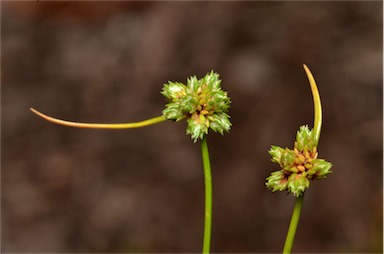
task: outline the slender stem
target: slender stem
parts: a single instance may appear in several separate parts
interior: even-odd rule
[[[313,97],[314,107],[314,127],[313,129],[314,133],[314,137],[316,141],[316,145],[317,145],[319,141],[322,123],[322,109],[320,97],[318,89],[314,78],[311,72],[308,67],[304,64],[303,66],[308,78],[310,84]]]
[[[210,253],[211,230],[212,220],[212,183],[211,168],[208,147],[206,137],[204,137],[201,142],[201,146],[203,165],[204,169],[205,189],[205,213],[204,228],[204,232],[203,249],[202,254],[206,254]]]
[[[57,124],[71,127],[82,128],[104,129],[116,129],[137,128],[142,127],[162,122],[166,120],[166,118],[162,116],[157,117],[142,121],[138,122],[128,123],[106,124],[96,123],[84,123],[68,121],[55,118],[46,115],[32,108],[30,108],[31,111],[46,120]]]
[[[292,215],[291,220],[286,238],[286,239],[283,251],[284,254],[288,254],[291,253],[292,248],[295,236],[299,221],[303,203],[304,196],[304,192],[301,196],[297,197],[295,203]]]
[[[314,106],[314,126],[313,130],[315,142],[317,147],[320,136],[322,124],[322,109],[320,97],[316,82],[311,72],[308,67],[304,64],[303,66],[309,81],[312,93]],[[284,254],[291,253],[292,248],[295,236],[299,221],[303,203],[305,191],[302,195],[296,198],[295,204],[291,219],[283,251]]]

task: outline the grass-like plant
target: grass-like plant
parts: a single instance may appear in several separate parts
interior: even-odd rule
[[[221,89],[221,81],[218,74],[212,71],[199,80],[194,76],[188,79],[186,85],[179,82],[169,82],[164,85],[161,94],[165,96],[168,102],[161,115],[141,122],[113,124],[89,123],[82,123],[63,120],[48,116],[32,108],[32,112],[51,122],[66,126],[81,128],[116,129],[138,128],[170,120],[177,122],[186,119],[187,123],[187,132],[195,143],[200,140],[205,182],[205,209],[203,245],[202,253],[210,253],[212,214],[212,184],[211,167],[206,137],[209,129],[223,134],[231,129],[228,112],[231,101],[226,92]],[[293,194],[296,198],[291,220],[285,242],[283,253],[290,253],[292,248],[301,213],[305,190],[309,187],[312,180],[325,178],[331,171],[332,164],[318,157],[317,147],[319,142],[322,122],[322,111],[319,93],[316,83],[308,67],[303,65],[309,81],[314,101],[314,126],[311,130],[307,125],[301,126],[296,135],[296,139],[293,150],[272,145],[268,153],[272,156],[272,161],[279,164],[282,169],[272,173],[266,180],[266,187],[273,191],[287,191]]]
[[[301,126],[296,135],[296,139],[293,150],[276,146],[272,146],[268,153],[272,156],[272,161],[279,164],[282,169],[272,173],[267,179],[266,185],[269,190],[276,191],[287,191],[296,197],[295,203],[285,243],[283,253],[291,253],[292,248],[301,213],[304,197],[305,190],[310,187],[310,181],[317,179],[322,179],[332,172],[331,170],[332,164],[323,159],[319,159],[317,149],[319,141],[322,123],[322,110],[319,92],[315,81],[312,74],[305,64],[304,69],[307,75],[310,85],[313,97],[314,105],[314,127],[310,130],[308,126]]]
[[[216,132],[223,134],[231,129],[228,112],[231,101],[226,92],[221,89],[221,81],[217,73],[212,71],[204,76],[201,80],[194,76],[189,78],[186,85],[179,82],[170,82],[164,85],[161,94],[165,96],[168,102],[160,116],[139,122],[114,124],[92,123],[82,123],[63,120],[48,116],[32,108],[31,111],[48,121],[65,126],[81,128],[112,129],[117,129],[138,128],[162,122],[166,120],[180,121],[186,119],[188,124],[186,132],[189,134],[194,142],[200,141],[204,172],[205,188],[205,207],[204,230],[203,244],[202,253],[210,253],[212,214],[212,184],[211,167],[208,146],[206,138],[209,128]]]

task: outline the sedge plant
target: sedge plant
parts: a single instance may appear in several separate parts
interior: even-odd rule
[[[29,110],[48,121],[61,125],[79,128],[108,129],[121,129],[138,128],[147,126],[170,120],[178,122],[185,119],[187,123],[186,133],[190,135],[194,143],[200,142],[204,173],[205,187],[205,202],[204,225],[204,231],[202,253],[210,253],[211,232],[212,218],[212,181],[210,160],[207,141],[206,137],[209,129],[222,134],[229,131],[231,127],[230,117],[228,113],[231,101],[226,92],[221,89],[221,81],[217,73],[212,71],[200,79],[195,76],[190,77],[185,84],[178,82],[167,82],[160,93],[165,96],[167,103],[163,111],[161,116],[138,122],[128,123],[109,124],[99,123],[84,123],[69,121],[51,117],[40,112],[32,108]]]
[[[324,179],[331,171],[332,164],[322,159],[318,158],[318,154],[317,149],[319,141],[322,123],[322,110],[320,96],[316,83],[312,74],[306,65],[303,66],[309,81],[312,93],[314,105],[314,126],[311,130],[307,125],[301,126],[296,135],[296,139],[293,150],[286,148],[282,148],[278,146],[272,146],[268,153],[272,156],[272,161],[280,165],[281,169],[272,173],[267,179],[266,187],[274,192],[277,191],[287,191],[295,196],[296,199],[289,227],[284,246],[283,253],[291,253],[292,248],[301,213],[304,197],[305,190],[309,188],[311,180],[320,179]]]

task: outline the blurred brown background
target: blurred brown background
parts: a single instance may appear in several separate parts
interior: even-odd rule
[[[382,245],[383,89],[382,70],[383,2],[64,2],[40,2],[1,2],[2,114],[2,252],[201,252],[203,230],[204,185],[200,148],[185,135],[185,123],[168,122],[140,129],[119,131],[73,129],[51,124],[33,115],[28,108],[32,106],[50,115],[66,119],[90,122],[122,122],[137,121],[160,115],[165,101],[159,91],[168,80],[184,82],[191,74],[201,77],[212,69],[221,74],[223,89],[228,91],[232,101],[232,130],[224,136],[211,132],[208,138],[213,170],[214,198],[212,252],[281,252],[295,199],[283,193],[272,193],[265,188],[265,178],[279,167],[271,161],[267,152],[271,144],[292,147],[296,132],[301,124],[314,124],[311,92],[302,64],[307,64],[315,76],[322,97],[324,122],[319,147],[320,156],[332,162],[334,172],[325,180],[314,182],[306,193],[302,215],[294,247],[294,252],[382,252]]]

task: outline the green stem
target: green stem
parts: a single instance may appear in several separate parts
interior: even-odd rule
[[[204,232],[203,249],[202,254],[206,254],[210,253],[211,230],[212,220],[212,183],[211,168],[208,147],[205,136],[201,141],[201,146],[203,165],[204,169],[205,189],[205,213],[204,228]]]
[[[84,123],[68,121],[55,118],[46,115],[32,108],[30,108],[31,111],[46,120],[57,124],[71,127],[82,128],[103,129],[117,129],[138,128],[143,127],[154,124],[162,122],[166,120],[166,118],[162,116],[160,116],[146,120],[138,122],[128,123],[106,124],[100,123]]]
[[[297,197],[295,203],[292,215],[291,220],[286,238],[286,239],[283,251],[284,254],[288,254],[291,253],[292,248],[295,236],[299,221],[303,203],[304,196],[304,192],[301,196]]]
[[[314,125],[313,130],[315,142],[317,147],[319,140],[321,131],[322,123],[322,109],[320,97],[316,82],[311,72],[308,67],[304,64],[303,66],[308,78],[310,85],[312,93],[314,106]],[[292,248],[295,236],[299,221],[303,203],[305,191],[302,195],[296,198],[295,204],[290,223],[283,251],[284,254],[291,253]]]

